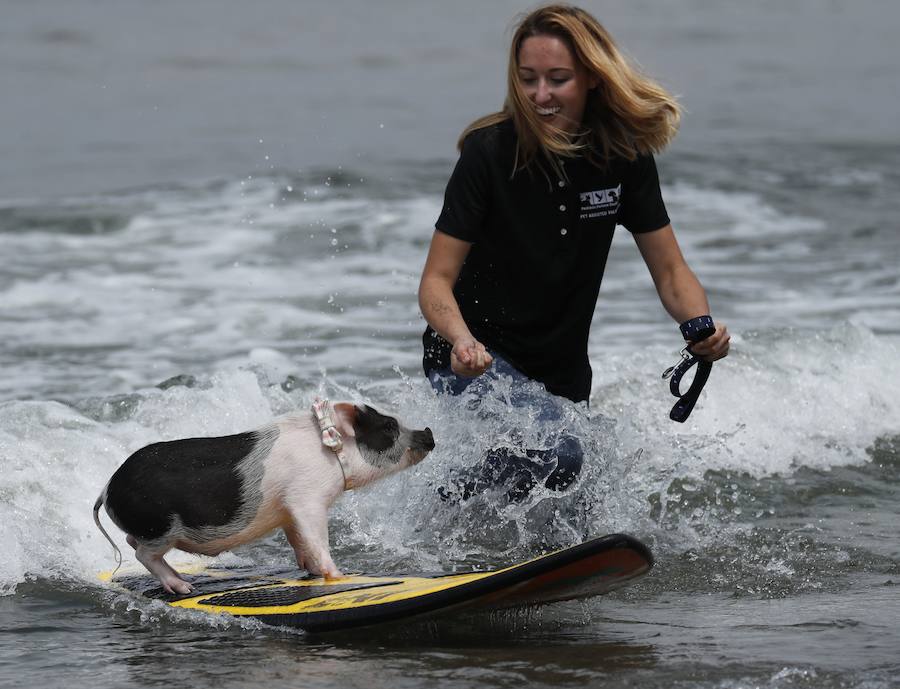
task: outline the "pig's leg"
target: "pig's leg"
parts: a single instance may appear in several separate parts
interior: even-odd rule
[[[285,535],[295,554],[296,559],[299,569],[307,569],[303,552],[303,542],[297,530],[291,525],[284,527]]]
[[[177,577],[184,581],[189,582],[188,578],[178,572],[167,563],[162,556],[164,553],[160,555],[159,559],[161,563],[168,571],[171,576]],[[137,551],[139,545],[135,537],[127,533],[126,538],[127,543]]]
[[[293,524],[285,528],[285,532],[294,552],[299,567],[307,569],[310,573],[320,575],[328,579],[343,576],[330,556],[327,514],[327,508],[319,509],[300,509],[290,508]]]
[[[169,593],[188,594],[194,589],[188,582],[184,581],[178,573],[164,560],[163,556],[169,550],[169,546],[161,551],[155,551],[137,542],[135,550],[135,555],[138,561],[146,567],[160,582],[164,590]]]

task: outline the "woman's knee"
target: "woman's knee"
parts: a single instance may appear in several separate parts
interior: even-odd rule
[[[584,453],[581,443],[576,437],[567,435],[562,437],[555,447],[553,452],[556,456],[556,467],[547,478],[545,484],[548,489],[559,491],[565,490],[576,480],[580,473],[583,465]]]

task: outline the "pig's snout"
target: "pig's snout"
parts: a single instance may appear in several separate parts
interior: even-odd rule
[[[417,463],[424,459],[430,451],[434,449],[435,444],[432,432],[427,426],[424,430],[418,431],[413,431],[411,435],[411,441],[410,454],[413,458],[413,462]]]
[[[434,449],[435,445],[433,434],[430,428],[426,427],[423,431],[415,431],[413,434],[413,449],[423,450],[429,452]]]

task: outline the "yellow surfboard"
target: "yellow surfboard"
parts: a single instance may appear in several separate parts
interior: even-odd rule
[[[315,632],[328,631],[375,624],[462,607],[496,609],[533,605],[600,595],[617,588],[649,571],[653,564],[652,553],[643,543],[627,535],[612,534],[499,569],[451,574],[369,575],[350,575],[331,580],[298,576],[302,570],[203,569],[190,578],[195,591],[187,595],[166,594],[150,574],[110,576],[108,572],[100,575],[101,579],[144,597],[161,600],[174,607],[256,618],[270,625],[296,627]]]

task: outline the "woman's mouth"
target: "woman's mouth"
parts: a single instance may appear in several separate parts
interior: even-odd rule
[[[560,106],[554,106],[552,107],[536,107],[536,111],[538,115],[545,117],[551,117],[557,114],[561,110]]]

